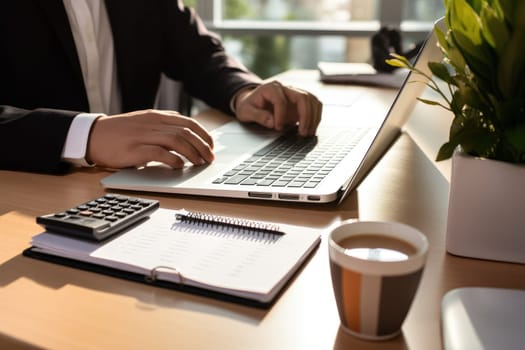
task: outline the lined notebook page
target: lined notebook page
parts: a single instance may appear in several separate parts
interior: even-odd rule
[[[211,226],[198,226],[182,223],[174,224],[175,218],[174,211],[158,209],[147,223],[110,242],[93,252],[91,256],[143,267],[148,270],[161,266],[173,267],[185,278],[198,282],[223,288],[268,293],[274,285],[297,261],[313,242],[311,234],[290,231],[274,240],[256,239],[251,234],[240,232],[236,235],[228,234],[229,231],[219,230]]]
[[[87,243],[66,237],[46,233],[33,237],[33,246],[42,248],[44,252],[56,251],[59,255],[128,271],[137,272],[147,275],[154,269],[158,272],[157,278],[179,283],[182,274],[183,283],[245,297],[252,293],[263,295],[271,294],[281,286],[317,244],[320,238],[320,231],[303,227],[288,225],[278,225],[285,235],[253,235],[248,232],[225,230],[212,226],[198,226],[186,223],[175,223],[176,211],[161,208],[154,212],[149,220],[108,242],[98,243]]]

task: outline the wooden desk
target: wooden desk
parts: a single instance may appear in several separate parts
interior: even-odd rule
[[[483,286],[525,289],[525,266],[453,257],[445,252],[444,241],[447,211],[448,183],[445,176],[425,154],[408,133],[404,133],[362,183],[341,206],[314,206],[148,194],[140,193],[146,197],[159,199],[162,207],[203,210],[222,215],[235,215],[253,219],[283,221],[316,227],[324,234],[322,244],[273,307],[266,311],[135,283],[25,258],[20,253],[27,247],[31,236],[42,230],[34,221],[35,216],[69,207],[104,194],[99,181],[107,172],[96,169],[83,169],[64,176],[56,176],[0,171],[0,348],[109,349],[438,349],[442,347],[440,328],[440,304],[442,296],[451,289],[464,286]],[[327,227],[341,220],[357,217],[364,219],[397,220],[417,227],[427,235],[431,246],[428,262],[416,299],[404,325],[402,335],[387,342],[363,342],[341,331],[331,287],[326,240]],[[201,116],[209,128],[225,120],[224,116],[211,111]],[[216,114],[215,122],[211,122],[210,114]]]

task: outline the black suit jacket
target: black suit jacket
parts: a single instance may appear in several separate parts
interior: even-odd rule
[[[59,159],[72,117],[79,112],[90,112],[74,41],[62,0],[14,0],[0,2],[0,93],[0,169],[7,169],[57,173],[66,171],[68,166]],[[186,90],[193,96],[203,100],[211,106],[230,113],[229,103],[235,92],[245,85],[260,82],[259,78],[249,72],[242,66],[226,55],[218,37],[207,31],[198,17],[176,0],[105,0],[114,40],[118,79],[121,91],[123,112],[153,107],[162,72],[173,79],[183,82]]]

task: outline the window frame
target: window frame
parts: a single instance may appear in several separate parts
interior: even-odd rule
[[[432,28],[434,23],[421,21],[402,21],[402,6],[403,0],[379,0],[379,19],[368,21],[331,22],[295,21],[272,21],[270,26],[267,21],[260,21],[222,20],[222,0],[211,0],[209,1],[197,1],[196,10],[205,23],[208,29],[222,35],[284,35],[288,36],[303,35],[313,36],[328,35],[355,37],[370,37],[383,26],[388,26],[400,29],[403,36],[415,41],[424,40]]]

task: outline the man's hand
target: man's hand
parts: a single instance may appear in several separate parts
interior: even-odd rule
[[[255,122],[266,127],[280,131],[292,126],[298,126],[298,134],[302,136],[310,136],[314,135],[321,119],[322,105],[320,101],[313,95],[305,91],[292,87],[284,86],[278,82],[274,81],[261,85],[254,89],[245,90],[240,92],[236,98],[235,103],[235,110],[238,119],[243,122]]]
[[[166,111],[146,110],[111,116],[103,116],[98,118],[92,127],[87,150],[87,160],[100,166],[111,168],[122,168],[143,165],[151,161],[161,162],[173,168],[180,168],[184,166],[184,161],[179,154],[194,164],[199,165],[213,161],[213,140],[206,130],[195,120],[183,116],[176,112]]]

